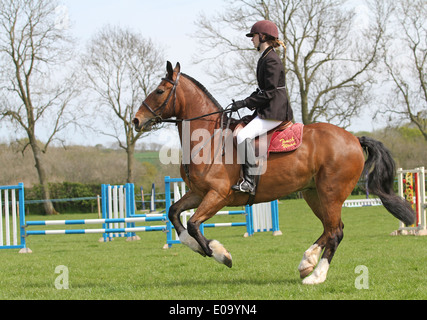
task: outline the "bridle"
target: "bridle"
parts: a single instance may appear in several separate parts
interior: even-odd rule
[[[155,118],[151,121],[156,124],[166,122],[172,122],[176,123],[176,121],[174,120],[166,120],[162,118],[162,113],[169,103],[173,95],[174,98],[173,103],[173,109],[175,112],[176,100],[176,91],[179,81],[181,75],[180,71],[177,75],[175,82],[167,78],[162,78],[162,81],[166,81],[172,84],[173,86],[167,98],[163,103],[161,106],[154,110],[144,101],[143,106],[153,114]]]

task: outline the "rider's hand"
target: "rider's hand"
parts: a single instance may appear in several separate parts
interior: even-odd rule
[[[233,102],[231,110],[233,111],[237,111],[243,108],[247,107],[247,104],[245,100],[238,101],[234,101],[233,99]]]

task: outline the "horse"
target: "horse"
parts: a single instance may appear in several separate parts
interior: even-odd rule
[[[361,177],[367,177],[369,191],[380,198],[385,208],[394,216],[408,225],[414,222],[415,214],[410,205],[394,193],[393,188],[395,169],[395,163],[389,151],[381,142],[367,137],[358,138],[344,129],[325,123],[317,123],[304,126],[304,134],[301,146],[293,152],[271,154],[268,159],[265,172],[260,176],[254,203],[268,202],[298,191],[302,193],[304,199],[323,225],[324,231],[318,240],[303,254],[303,258],[298,267],[303,284],[311,285],[323,283],[326,279],[332,259],[343,237],[344,224],[341,219],[341,212],[343,204],[355,187]],[[237,183],[240,178],[241,166],[237,160],[237,152],[233,153],[232,162],[218,161],[229,155],[214,150],[214,146],[208,147],[213,152],[207,153],[212,161],[194,161],[194,155],[200,151],[198,142],[188,138],[197,130],[203,130],[214,136],[217,130],[222,130],[227,119],[224,115],[225,111],[203,85],[193,78],[181,72],[181,67],[178,62],[175,67],[168,61],[166,67],[167,75],[153,92],[149,94],[135,115],[133,122],[136,131],[150,131],[155,126],[164,122],[171,122],[177,125],[182,145],[190,145],[190,150],[194,151],[189,163],[181,165],[181,176],[190,190],[180,200],[171,206],[168,216],[176,230],[182,243],[203,256],[212,257],[218,262],[232,268],[232,256],[218,240],[207,240],[200,230],[200,225],[212,217],[224,207],[233,207],[246,205],[250,199],[248,194],[232,191],[231,186]],[[180,213],[192,209],[197,209],[187,223],[187,230],[180,221]]]

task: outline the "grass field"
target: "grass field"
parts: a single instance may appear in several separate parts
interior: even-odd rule
[[[280,226],[284,236],[274,237],[270,234],[257,234],[250,238],[243,238],[244,228],[221,228],[205,230],[208,238],[214,238],[223,243],[233,256],[233,268],[229,269],[208,258],[203,258],[179,244],[168,250],[161,250],[167,236],[160,232],[140,234],[142,241],[129,243],[122,239],[117,239],[111,243],[96,242],[101,235],[63,236],[33,236],[28,239],[28,246],[33,250],[33,254],[21,255],[15,250],[0,250],[0,299],[62,299],[67,300],[82,299],[117,300],[126,299],[149,300],[291,300],[314,299],[338,300],[345,299],[427,299],[427,237],[402,236],[394,237],[388,235],[398,227],[398,221],[381,207],[343,209],[343,220],[345,224],[344,237],[332,263],[327,280],[324,284],[316,286],[302,286],[297,268],[304,252],[322,233],[321,225],[303,200],[291,200],[280,203]],[[355,286],[355,281],[359,274],[355,273],[356,266],[367,266],[369,289],[358,290]],[[69,290],[56,290],[55,280],[64,273],[54,273],[57,266],[66,266],[68,270]],[[58,216],[52,219],[88,219],[96,216],[75,214]],[[242,217],[216,217],[216,221],[227,219],[242,220]],[[45,217],[31,216],[27,220],[43,220]]]

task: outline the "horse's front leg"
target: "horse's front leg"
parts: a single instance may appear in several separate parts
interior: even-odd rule
[[[193,209],[198,207],[202,200],[202,198],[194,193],[190,190],[178,201],[170,207],[168,215],[169,219],[175,228],[178,234],[181,243],[187,246],[194,251],[202,255],[202,256],[206,256],[205,252],[200,246],[197,241],[188,234],[188,232],[183,225],[180,218],[181,213],[187,210]]]
[[[214,191],[210,191],[203,199],[196,212],[187,223],[189,235],[196,240],[207,256],[212,257],[219,263],[224,264],[230,268],[232,267],[232,258],[229,252],[216,240],[209,240],[200,232],[200,225],[212,217],[225,206],[225,201]]]

